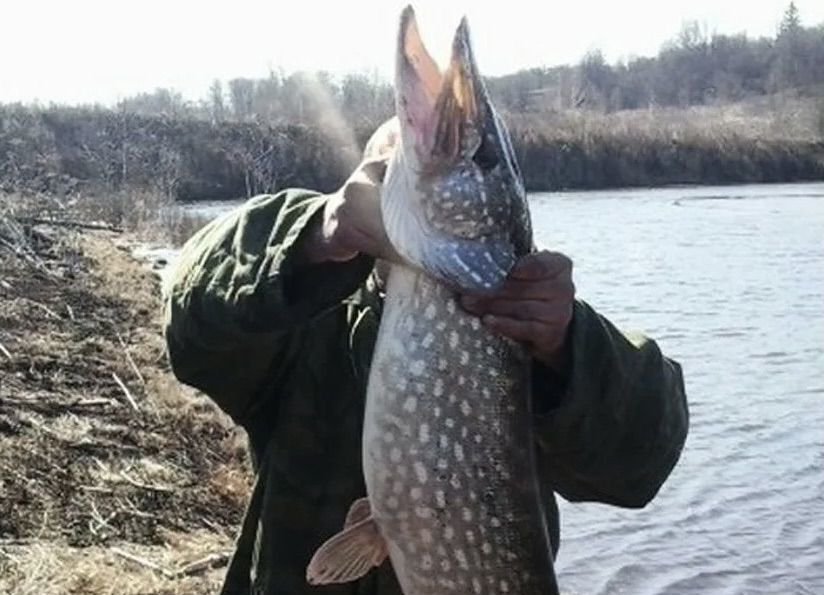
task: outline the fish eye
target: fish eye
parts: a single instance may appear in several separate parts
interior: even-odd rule
[[[472,158],[473,162],[483,171],[486,172],[492,170],[499,162],[498,156],[495,151],[493,146],[487,139],[486,135],[484,135],[480,145]]]

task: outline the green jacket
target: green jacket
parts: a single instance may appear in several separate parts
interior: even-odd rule
[[[203,391],[248,432],[257,479],[222,593],[395,595],[400,593],[388,562],[356,584],[312,589],[305,584],[305,568],[313,552],[324,540],[340,530],[350,503],[365,494],[361,465],[361,433],[366,381],[383,302],[372,275],[374,260],[362,255],[349,262],[301,266],[296,257],[298,244],[309,220],[319,215],[326,198],[313,192],[294,190],[253,198],[240,208],[206,226],[185,245],[167,296],[165,333],[173,372],[180,380]],[[657,492],[678,459],[687,434],[688,415],[680,366],[662,355],[655,342],[643,337],[628,338],[581,300],[575,303],[571,330],[572,368],[569,378],[559,378],[547,368],[534,365],[535,420],[541,477],[548,495],[557,492],[569,501],[596,501],[626,507],[643,507]],[[553,495],[546,506],[554,547],[557,552],[559,527],[557,506]]]

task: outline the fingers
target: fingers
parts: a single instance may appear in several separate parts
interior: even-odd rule
[[[505,316],[487,315],[482,318],[483,323],[494,332],[516,341],[529,344],[542,351],[552,351],[556,349],[563,343],[566,332],[567,324],[549,324],[545,322],[534,320],[523,320]]]
[[[492,294],[479,295],[473,296],[476,300],[507,299],[511,300],[530,299],[544,300],[567,299],[573,298],[575,294],[575,286],[570,276],[563,276],[553,279],[528,281],[513,279],[509,279],[497,290]]]
[[[564,343],[567,331],[572,318],[575,289],[572,279],[572,261],[563,254],[543,251],[525,256],[517,262],[503,286],[491,295],[465,295],[461,297],[461,305],[469,312],[481,317],[484,324],[494,332],[511,339],[531,345],[534,354],[555,354]]]
[[[483,302],[470,302],[470,306],[465,308],[471,313],[480,316],[484,324],[496,333],[514,340],[527,343],[543,352],[552,352],[563,344],[567,329],[572,319],[573,307],[571,299],[552,302],[537,300],[512,300],[496,299]],[[467,302],[465,297],[462,301]]]
[[[572,278],[572,261],[565,254],[543,251],[526,255],[517,261],[504,284],[492,294],[479,295],[475,296],[478,300],[484,301],[492,299],[562,301],[574,300],[575,288]]]
[[[378,212],[380,209],[380,198],[379,187],[367,180],[351,178],[345,185],[343,189],[343,195],[345,203],[353,208],[364,208]]]
[[[384,154],[365,158],[346,182],[340,191],[336,194],[339,198],[330,205],[332,214],[328,219],[334,218],[336,225],[328,228],[334,232],[329,234],[331,245],[342,247],[342,251],[347,257],[353,252],[366,254],[393,262],[404,262],[388,239],[383,223],[380,207],[380,187],[391,155]]]
[[[358,182],[349,182],[343,190],[343,199],[333,205],[335,216],[339,224],[334,241],[342,244],[348,249],[396,263],[404,263],[403,259],[394,248],[389,240],[383,223],[378,190],[374,185]]]
[[[527,299],[496,299],[481,301],[463,298],[462,303],[469,312],[478,315],[492,315],[508,317],[521,320],[552,321],[565,318],[570,303],[570,300],[555,300],[551,301]]]
[[[539,337],[549,332],[550,328],[544,323],[533,320],[521,320],[505,316],[487,315],[482,318],[483,323],[496,332],[517,341],[528,342],[532,342],[534,338]]]
[[[384,156],[379,158],[367,160],[360,165],[359,170],[365,177],[367,181],[373,184],[378,185],[382,183],[388,166],[388,158]]]
[[[371,155],[364,158],[357,166],[350,175],[344,184],[344,189],[350,186],[356,185],[371,188],[373,193],[377,195],[379,191],[380,186],[383,182],[391,156],[391,154],[382,154],[380,155]]]
[[[510,273],[510,278],[518,280],[533,280],[548,279],[556,277],[572,269],[572,262],[570,258],[565,255],[560,253],[544,250],[523,256],[516,263]]]
[[[385,176],[389,161],[387,156],[366,159],[361,162],[344,184],[342,193],[346,200],[361,201],[380,203],[380,190]]]
[[[381,125],[373,134],[367,142],[364,152],[364,157],[366,158],[390,156],[399,143],[400,135],[399,121],[396,117],[392,117]]]

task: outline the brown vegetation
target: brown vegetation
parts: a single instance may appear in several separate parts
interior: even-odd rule
[[[10,207],[8,198],[0,216],[0,592],[20,594],[73,593],[213,593],[222,577],[227,556],[244,508],[250,480],[243,436],[208,400],[177,383],[168,370],[161,333],[159,286],[153,276],[128,254],[127,236],[115,232],[70,230],[61,226],[25,223],[29,214]]]
[[[824,128],[820,132],[817,124],[822,108],[815,100],[772,96],[724,106],[699,106],[683,109],[628,110],[603,114],[572,110],[544,114],[538,126],[534,115],[510,115],[513,140],[528,188],[545,190],[679,184],[714,184],[805,181],[824,179]]]
[[[331,187],[350,170],[357,150],[338,137],[302,126],[272,126],[248,122],[214,123],[185,116],[173,118],[164,115],[144,116],[128,112],[97,108],[0,106],[0,191],[19,191],[69,196],[79,193],[102,193],[141,189],[165,196],[183,199],[204,199],[249,196],[287,186]]]
[[[368,77],[347,76],[339,84],[324,74],[233,80],[225,91],[217,82],[204,103],[193,106],[171,91],[161,90],[124,101],[116,108],[0,105],[0,594],[190,594],[214,592],[220,583],[251,483],[243,435],[204,397],[178,383],[169,372],[161,334],[160,290],[156,279],[128,253],[135,237],[177,246],[204,222],[173,208],[174,200],[237,198],[295,185],[330,191],[347,176],[367,135],[392,112],[392,87]],[[505,111],[529,190],[685,183],[777,182],[824,178],[824,28],[802,28],[794,6],[789,7],[774,41],[704,34],[692,25],[657,56],[609,66],[596,51],[578,65],[524,71],[488,81],[496,102]]]
[[[495,103],[512,123],[513,138],[529,191],[693,183],[787,182],[824,179],[824,25],[806,27],[792,2],[783,13],[775,38],[752,39],[742,35],[712,34],[691,22],[656,55],[610,65],[597,50],[574,65],[534,68],[486,80]],[[239,198],[292,186],[328,191],[336,187],[350,171],[367,135],[394,112],[393,87],[381,78],[350,74],[339,78],[323,72],[271,73],[265,78],[216,81],[201,102],[187,101],[176,91],[163,88],[122,100],[115,108],[0,105],[0,191],[74,196],[145,191],[180,200]]]
[[[0,190],[78,198],[91,195],[96,198],[86,206],[93,210],[102,200],[116,217],[133,209],[122,201],[138,197],[189,200],[238,198],[288,187],[304,187],[330,192],[343,181],[358,157],[359,148],[373,128],[347,133],[318,132],[303,126],[276,126],[253,122],[212,122],[182,117],[142,116],[98,108],[33,108],[0,106]],[[824,178],[824,108],[811,98],[773,97],[725,106],[639,110],[604,113],[576,110],[506,115],[528,188],[532,191],[693,183],[735,183],[804,181]]]

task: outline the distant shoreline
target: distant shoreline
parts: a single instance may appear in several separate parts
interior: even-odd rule
[[[183,117],[147,116],[96,108],[0,106],[0,192],[70,196],[138,191],[154,193],[180,201],[229,199],[276,191],[288,187],[309,188],[324,192],[337,188],[358,161],[361,147],[376,126],[364,123],[356,132],[306,126],[229,121],[214,122]],[[717,185],[824,181],[824,138],[807,125],[817,104],[797,101],[780,110],[742,112],[740,105],[711,108],[641,110],[604,114],[586,110],[506,115],[527,189],[532,192],[661,187],[675,185]]]
[[[809,180],[777,182],[731,183],[707,184],[680,184],[676,183],[656,186],[637,186],[611,187],[588,189],[572,188],[553,190],[527,190],[530,198],[537,195],[572,194],[601,194],[613,192],[618,193],[646,192],[652,190],[683,190],[687,191],[701,189],[739,187],[798,186],[821,184],[822,188],[821,198],[824,198],[824,179],[819,180]],[[194,208],[203,207],[208,209],[212,207],[218,208],[219,205],[235,203],[240,204],[248,199],[247,197],[240,196],[231,198],[200,200],[196,199],[184,200],[177,200],[173,203],[180,208]],[[687,200],[712,200],[716,197],[691,197]],[[718,195],[717,200],[734,200],[738,198]],[[811,196],[806,192],[803,196]],[[754,197],[741,197],[747,199]],[[815,193],[813,197],[819,197]]]

